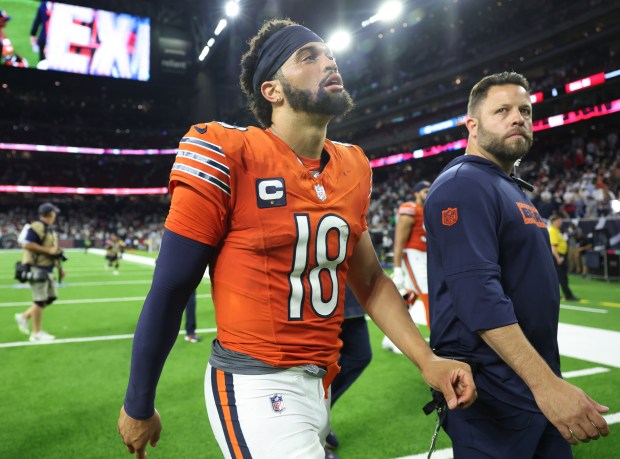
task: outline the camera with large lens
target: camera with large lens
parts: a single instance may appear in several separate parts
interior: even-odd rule
[[[48,280],[48,276],[47,272],[39,270],[35,271],[31,271],[31,266],[20,262],[16,262],[15,271],[15,279],[22,283],[29,282],[43,282]]]

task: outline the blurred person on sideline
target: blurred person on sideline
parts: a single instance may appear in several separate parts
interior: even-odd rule
[[[224,457],[283,458],[324,458],[324,443],[330,427],[329,387],[339,370],[340,335],[346,281],[368,314],[420,370],[427,383],[445,394],[450,409],[469,406],[476,398],[470,366],[460,362],[436,357],[427,345],[403,305],[403,299],[379,263],[367,229],[366,217],[371,191],[371,167],[360,147],[326,140],[327,125],[334,116],[345,114],[352,105],[330,48],[314,32],[291,21],[272,19],[250,40],[248,52],[242,57],[240,82],[252,111],[264,129],[239,127],[216,122],[193,125],[182,139],[169,182],[172,199],[152,286],[147,297],[135,333],[129,382],[117,428],[129,452],[144,458],[147,443],[157,444],[162,424],[155,406],[156,386],[168,354],[176,340],[184,306],[209,265],[217,331],[205,377],[205,395],[210,425]]]
[[[451,161],[443,170],[430,188],[424,210],[427,239],[431,331],[430,344],[436,354],[472,362],[479,398],[469,410],[448,411],[442,425],[451,439],[455,458],[478,458],[561,459],[572,458],[571,445],[608,435],[610,429],[601,414],[609,409],[594,401],[580,389],[562,380],[557,337],[559,314],[559,289],[546,224],[521,187],[529,189],[530,185],[511,176],[515,162],[525,156],[532,144],[532,110],[528,80],[513,71],[486,76],[474,86],[469,97],[467,127],[469,134],[466,154]]]
[[[4,47],[4,42],[7,37],[5,30],[7,23],[11,20],[11,16],[4,10],[0,10],[0,60],[1,62],[5,52]]]
[[[119,275],[120,260],[124,252],[125,244],[116,234],[112,234],[107,242],[105,248],[105,257],[107,261],[105,267],[106,270],[113,268],[113,275]]]
[[[364,310],[348,286],[345,291],[344,308],[344,320],[341,326],[342,331],[339,336],[343,344],[340,350],[340,356],[338,362],[341,368],[331,384],[331,408],[336,402],[359,377],[372,360],[372,352],[369,333]],[[331,450],[338,448],[340,441],[331,429],[326,438],[326,459],[338,459]]]
[[[24,57],[16,53],[15,49],[12,42],[7,35],[5,29],[12,17],[8,14],[6,10],[0,10],[0,65],[3,65],[15,67],[21,67],[23,68],[28,67],[28,62]]]
[[[568,273],[581,273],[580,253],[579,249],[580,243],[584,236],[583,231],[578,225],[571,221],[569,224],[567,232],[568,234]]]
[[[60,211],[53,203],[44,203],[38,207],[39,219],[30,223],[23,244],[24,251],[21,264],[28,266],[30,270],[30,278],[29,282],[32,292],[33,304],[23,313],[15,313],[15,319],[20,330],[26,335],[30,335],[29,340],[33,342],[42,342],[54,340],[54,336],[42,330],[41,325],[43,312],[45,308],[53,303],[57,297],[56,284],[53,272],[55,266],[60,269],[59,258],[62,253],[59,244],[57,234],[54,230],[53,226]],[[32,321],[32,332],[30,328],[30,321]]]
[[[38,53],[40,62],[46,59],[47,36],[49,20],[50,20],[53,8],[53,2],[45,1],[40,2],[40,3],[32,23],[30,34],[30,41],[33,52]]]
[[[193,343],[197,343],[201,341],[200,337],[196,333],[196,308],[197,302],[196,291],[193,291],[188,300],[186,304],[185,311],[185,328],[186,334],[184,340]]]
[[[430,321],[428,299],[426,236],[424,225],[423,207],[430,185],[429,181],[419,181],[412,189],[414,200],[401,204],[398,210],[398,218],[396,224],[393,253],[394,259],[394,270],[391,278],[401,293],[412,296],[410,312],[416,299],[420,299],[423,304],[427,324],[430,328]],[[386,335],[382,342],[382,347],[397,353],[401,353]]]
[[[561,231],[562,221],[561,217],[555,215],[550,217],[548,229],[551,247],[560,286],[566,300],[569,301],[580,301],[572,292],[569,286],[568,273],[568,261],[567,257],[568,251],[568,244]]]
[[[594,240],[593,233],[591,232],[585,235],[581,240],[579,244],[579,252],[581,271],[581,277],[586,278],[589,273],[589,268],[587,260],[587,252],[594,249]]]

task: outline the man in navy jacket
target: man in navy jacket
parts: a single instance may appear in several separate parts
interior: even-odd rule
[[[558,282],[545,223],[534,206],[510,174],[515,162],[524,156],[532,146],[532,110],[527,79],[516,73],[505,72],[483,78],[472,90],[469,101],[467,126],[469,138],[466,154],[447,165],[430,189],[424,208],[424,218],[427,235],[431,336],[431,347],[440,355],[465,358],[476,362],[477,372],[475,379],[480,398],[469,411],[448,412],[444,427],[452,440],[455,458],[572,458],[570,445],[608,435],[608,426],[601,414],[608,410],[591,399],[580,389],[561,379],[557,336],[559,312]]]

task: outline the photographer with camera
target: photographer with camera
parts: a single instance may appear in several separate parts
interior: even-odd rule
[[[24,238],[23,244],[24,252],[21,263],[16,270],[16,278],[23,282],[28,282],[32,288],[33,304],[26,312],[16,314],[15,318],[20,331],[30,336],[30,342],[42,342],[54,340],[56,338],[41,329],[41,321],[44,308],[52,303],[57,297],[55,281],[53,274],[54,266],[58,267],[62,277],[62,270],[60,266],[60,260],[66,260],[59,246],[57,234],[52,227],[60,210],[54,205],[50,203],[45,203],[38,207],[39,219],[31,223]],[[29,323],[32,318],[32,332],[30,332]]]

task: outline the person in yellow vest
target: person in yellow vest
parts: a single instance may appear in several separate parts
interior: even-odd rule
[[[30,336],[29,340],[33,342],[53,341],[54,336],[42,330],[41,323],[44,308],[57,299],[57,293],[53,270],[62,254],[58,241],[58,237],[52,226],[56,220],[59,209],[51,203],[45,203],[38,207],[39,219],[31,223],[23,242],[24,253],[22,259],[22,264],[29,266],[30,270],[28,281],[32,290],[33,304],[23,313],[16,314],[15,318],[19,329],[25,334]],[[32,331],[30,331],[30,323],[32,319]]]
[[[549,218],[549,223],[548,231],[549,231],[551,247],[554,259],[560,285],[565,298],[568,301],[580,301],[572,292],[568,284],[568,276],[567,267],[568,263],[567,259],[568,245],[561,232],[562,220],[560,216],[554,215]]]

